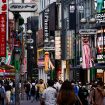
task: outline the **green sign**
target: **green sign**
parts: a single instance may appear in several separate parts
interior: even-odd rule
[[[103,10],[104,4],[104,0],[97,0],[97,9],[96,7],[97,13],[100,13],[105,12],[105,10]]]
[[[15,60],[15,66],[16,72],[19,72],[20,67],[20,63],[19,60]]]

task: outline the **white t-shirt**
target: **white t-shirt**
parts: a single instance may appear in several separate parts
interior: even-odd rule
[[[57,93],[56,89],[55,89],[52,87],[48,87],[48,88],[44,90],[44,92],[42,96],[43,99],[44,97],[45,105],[56,105],[56,97]]]
[[[58,82],[57,81],[54,85],[55,88],[59,91],[61,87],[61,84]]]

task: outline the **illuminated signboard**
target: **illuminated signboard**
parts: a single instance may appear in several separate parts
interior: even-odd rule
[[[98,35],[97,38],[97,52],[98,54],[102,54],[104,52],[105,54],[105,35],[104,37],[100,35]]]
[[[2,14],[6,13],[7,9],[7,0],[0,0],[0,14]]]
[[[99,13],[101,14],[97,14],[95,15],[96,23],[105,23],[105,13]]]
[[[6,55],[6,14],[0,14],[0,57],[5,57]]]
[[[7,4],[8,0],[0,0],[0,57],[5,57],[6,55],[6,29],[7,31],[6,27],[8,27],[7,24],[7,20],[8,22],[7,17]]]
[[[9,10],[12,11],[18,11],[22,12],[20,11],[24,12],[28,12],[29,10],[29,12],[34,11],[32,12],[37,11],[38,8],[36,4],[30,3],[22,3],[24,4],[20,3],[11,3],[9,6]]]
[[[99,13],[103,12],[103,7],[104,9],[103,3],[104,5],[104,0],[96,0],[97,4],[96,11],[97,9],[97,13]]]
[[[60,33],[61,35],[60,31],[55,31],[55,59],[61,59],[61,38]]]

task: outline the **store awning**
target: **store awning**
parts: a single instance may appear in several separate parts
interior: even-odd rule
[[[2,69],[6,69],[4,70],[8,69],[6,70],[11,69],[15,69],[15,67],[11,65],[3,64],[5,65],[1,65],[0,68]]]

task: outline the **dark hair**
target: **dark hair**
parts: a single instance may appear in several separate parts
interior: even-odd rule
[[[58,95],[57,100],[58,105],[72,105],[76,102],[76,98],[73,88],[73,86],[72,86],[70,81],[66,80],[67,81],[64,81],[62,85]]]
[[[54,85],[54,81],[52,80],[48,80],[48,86],[53,86]]]
[[[67,81],[64,81],[62,85],[60,90],[73,90],[73,86],[72,86],[70,81],[66,80]]]
[[[97,85],[102,86],[104,86],[104,83],[102,81],[98,81],[97,84]]]

